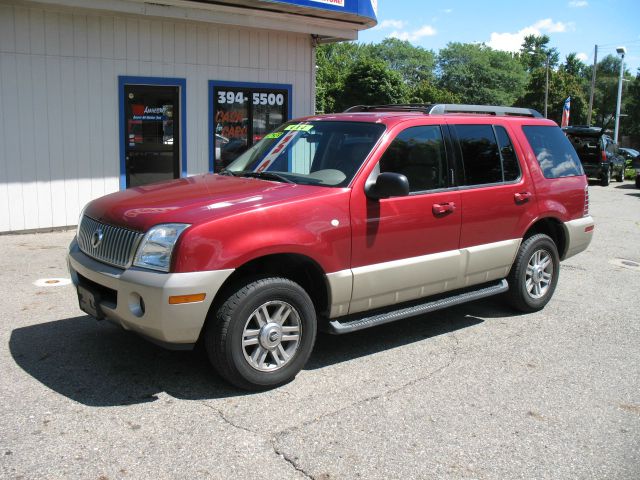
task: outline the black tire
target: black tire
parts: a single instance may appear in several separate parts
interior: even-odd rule
[[[523,241],[519,249],[515,260],[508,277],[509,289],[506,295],[509,302],[515,309],[524,312],[534,312],[542,309],[549,302],[557,285],[559,274],[559,257],[556,245],[550,237],[544,234],[536,234]],[[547,258],[550,262],[545,268],[539,269]],[[535,267],[529,268],[531,263]]]
[[[623,166],[620,171],[620,172],[616,177],[616,181],[619,182],[624,182],[624,179],[625,167]]]
[[[608,186],[610,183],[612,175],[611,168],[607,168],[607,172],[603,172],[600,182],[601,186]]]
[[[229,294],[224,302],[213,312],[204,334],[204,342],[210,361],[221,376],[234,385],[245,390],[264,390],[290,382],[304,366],[310,355],[315,342],[317,326],[315,309],[312,301],[304,289],[291,280],[275,277],[248,281]],[[278,329],[277,324],[283,313],[285,318]],[[256,343],[249,345],[244,345],[246,339]]]
[[[636,187],[639,188],[640,188],[640,175],[637,175],[635,181]]]

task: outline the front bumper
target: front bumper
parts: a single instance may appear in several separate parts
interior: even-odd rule
[[[128,330],[134,331],[146,337],[150,340],[170,348],[189,348],[197,341],[214,297],[227,278],[233,273],[233,269],[213,271],[180,273],[162,273],[135,267],[124,270],[96,261],[82,252],[74,239],[69,248],[68,265],[72,281],[75,285],[96,293],[96,298],[100,299],[97,306],[104,317]],[[169,304],[169,296],[198,294],[205,293],[205,300],[196,303]]]

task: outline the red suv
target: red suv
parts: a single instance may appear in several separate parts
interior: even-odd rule
[[[595,224],[589,215],[587,181],[575,151],[556,124],[527,109],[460,105],[357,106],[342,114],[312,116],[288,122],[261,140],[218,174],[206,174],[118,192],[90,202],[81,215],[77,235],[70,247],[69,266],[82,310],[99,319],[105,318],[170,348],[190,348],[202,341],[215,368],[230,382],[245,389],[269,388],[290,381],[305,364],[312,350],[318,327],[339,335],[500,293],[517,309],[527,312],[539,310],[550,300],[558,281],[559,262],[588,248]]]

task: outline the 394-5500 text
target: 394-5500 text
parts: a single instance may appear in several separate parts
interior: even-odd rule
[[[255,92],[252,95],[252,105],[259,105],[282,106],[284,103],[284,95],[281,93]],[[217,104],[243,104],[249,101],[249,99],[243,91],[225,91],[221,90],[217,92]]]

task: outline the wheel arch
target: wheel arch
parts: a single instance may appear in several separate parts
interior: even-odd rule
[[[210,313],[216,309],[226,298],[230,292],[237,288],[248,279],[254,279],[268,277],[281,277],[286,278],[298,284],[307,292],[313,303],[317,313],[321,316],[328,311],[329,303],[329,287],[326,275],[321,266],[311,258],[301,254],[285,253],[271,254],[252,259],[236,269],[223,284],[214,297],[210,309]]]
[[[542,233],[550,237],[556,245],[560,259],[563,260],[565,256],[568,246],[567,232],[563,225],[563,222],[553,217],[546,217],[537,220],[528,228],[523,237],[523,241],[536,234]]]

